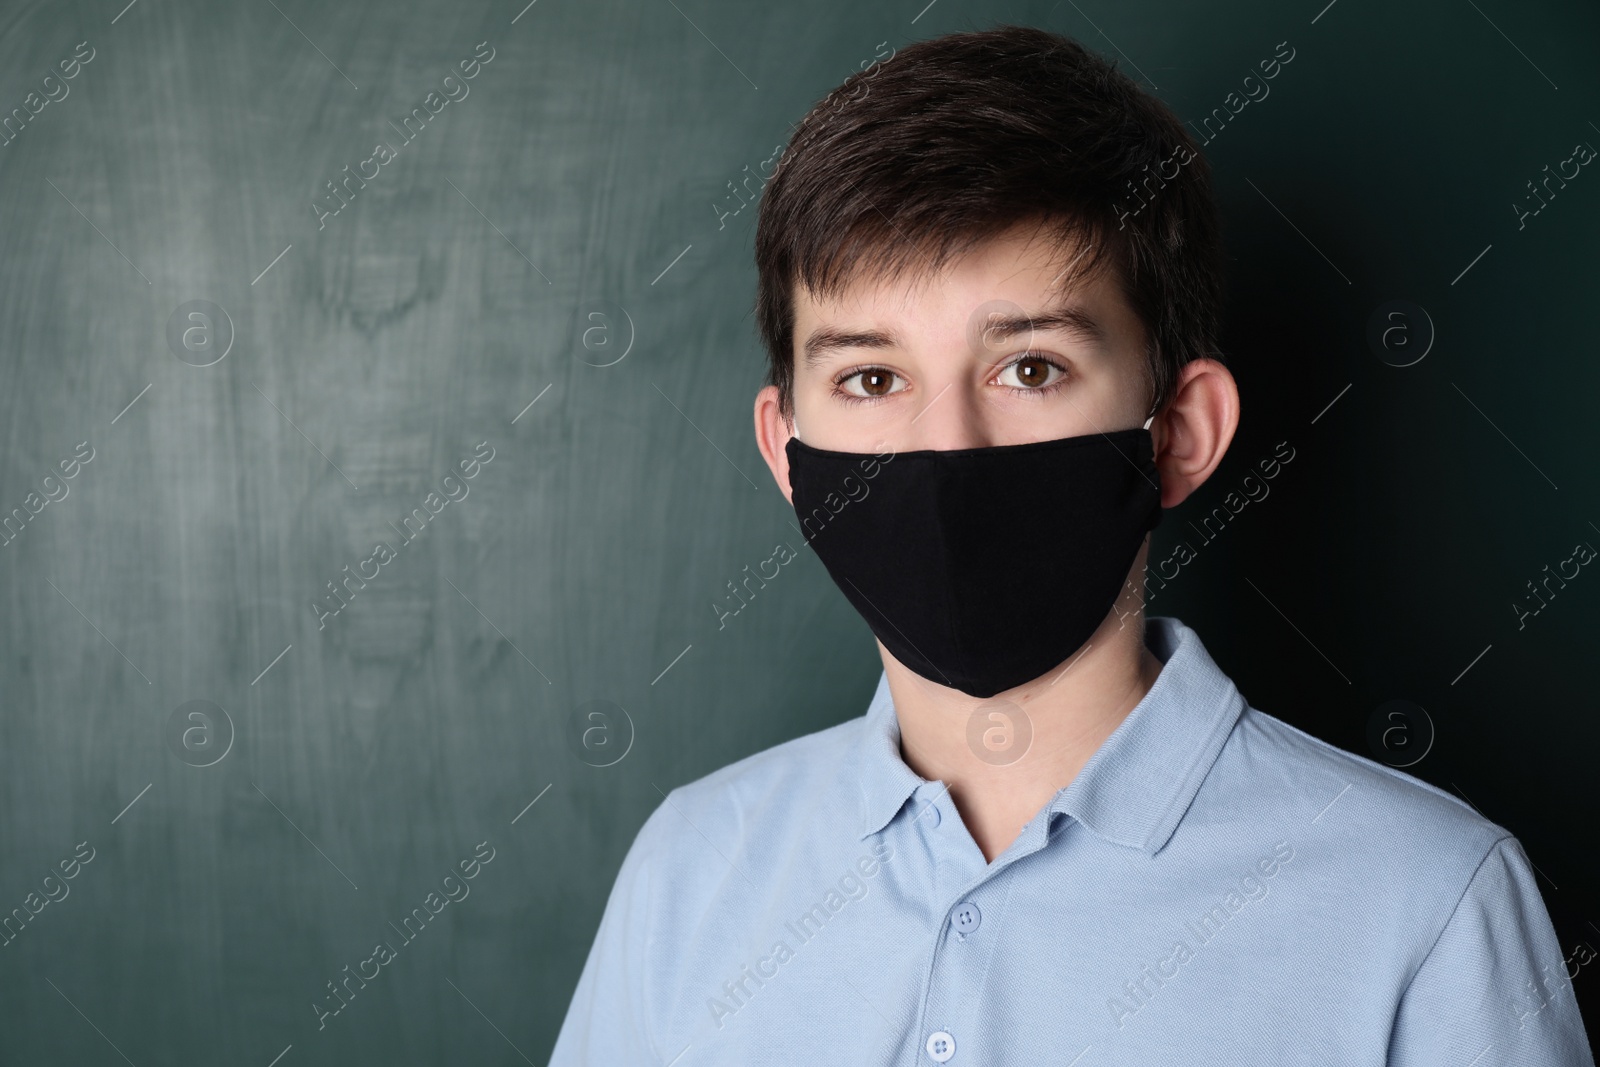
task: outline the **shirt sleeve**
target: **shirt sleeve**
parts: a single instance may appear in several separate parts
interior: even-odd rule
[[[549,1067],[633,1067],[660,1063],[648,1027],[647,951],[650,943],[652,863],[664,801],[639,831],[625,857],[609,895],[600,924],[549,1059]]]
[[[1391,1036],[1389,1067],[1595,1067],[1569,974],[1583,961],[1565,959],[1524,851],[1514,835],[1498,839],[1480,863],[1451,916],[1401,998]]]

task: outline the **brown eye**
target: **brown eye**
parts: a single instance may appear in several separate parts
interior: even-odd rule
[[[1049,379],[1050,367],[1041,360],[1033,358],[1029,358],[1018,362],[1015,366],[1017,378],[1024,386],[1035,386],[1043,384]]]
[[[903,390],[903,384],[897,385],[896,380],[899,376],[893,372],[880,368],[869,368],[851,373],[839,382],[843,395],[853,399],[871,399],[884,397]]]
[[[892,383],[892,376],[886,373],[878,371],[868,371],[862,373],[860,377],[863,388],[867,395],[877,396],[886,395],[890,390]]]
[[[1028,391],[1036,391],[1054,384],[1065,377],[1065,369],[1050,359],[1034,355],[1024,355],[1006,366],[1001,373],[1000,382],[1010,387]]]

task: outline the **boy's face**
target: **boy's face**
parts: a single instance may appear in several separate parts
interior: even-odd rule
[[[1078,282],[1064,298],[1056,284],[1073,261],[1028,225],[983,242],[933,276],[902,280],[865,276],[834,299],[819,300],[797,286],[794,339],[794,423],[781,418],[775,385],[759,390],[754,409],[756,442],[786,500],[794,504],[787,447],[792,438],[823,452],[877,455],[1020,445],[1139,429],[1150,413],[1151,377],[1145,354],[1146,332],[1109,271]],[[1238,421],[1239,397],[1231,375],[1219,361],[1200,357],[1182,365],[1146,442],[1160,482],[1144,476],[1164,509],[1178,505],[1213,472],[1227,449]],[[1007,527],[985,543],[966,536],[987,517],[936,511],[930,523],[964,527],[955,539],[978,550],[956,561],[966,574],[954,574],[915,543],[924,520],[891,503],[879,535],[830,545],[841,553],[831,564],[878,617],[884,612],[847,572],[872,585],[887,552],[899,568],[880,591],[898,597],[897,585],[916,585],[923,571],[932,582],[960,583],[982,569],[980,557],[1026,527],[1031,489],[1043,497],[1061,490],[1026,472],[1051,468],[1026,465],[1003,468],[1028,480],[1007,485],[1019,508],[993,520]],[[1144,532],[1121,592],[1097,625],[1122,630],[1127,615],[1138,610],[1148,538]],[[1124,538],[1116,505],[1104,494],[1089,505],[1110,509],[1082,530],[1089,549],[1074,558],[1092,559],[1102,537]],[[968,664],[969,692],[1017,684]],[[839,511],[831,502],[816,509],[812,492],[806,523]],[[963,639],[936,649],[959,660],[961,647],[983,644]],[[1103,450],[1071,450],[1088,464],[1110,455]],[[902,501],[915,491],[908,474],[896,477]],[[1031,512],[1060,518],[1058,498]],[[932,487],[939,486],[939,472],[917,467]],[[1019,603],[1001,588],[993,604]],[[1149,498],[1143,485],[1124,496]],[[1103,576],[1085,572],[1079,586]]]
[[[837,300],[819,301],[797,286],[794,339],[794,429],[803,442],[821,449],[852,452],[943,450],[1034,442],[1141,426],[1148,414],[1150,380],[1144,350],[1147,334],[1108,272],[1061,298],[1051,288],[1075,250],[1064,261],[1030,225],[983,243],[931,279],[917,281],[860,279]]]

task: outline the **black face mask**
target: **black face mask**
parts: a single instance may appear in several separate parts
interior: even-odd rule
[[[1038,678],[1072,656],[1103,622],[1119,595],[1146,533],[1161,522],[1160,482],[1147,427],[1039,442],[964,449],[871,454],[820,450],[791,437],[786,446],[793,503],[804,535],[850,603],[896,660],[925,678],[982,699]]]

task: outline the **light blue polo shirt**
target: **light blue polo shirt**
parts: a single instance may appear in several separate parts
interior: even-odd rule
[[[923,780],[900,757],[898,720],[884,676],[864,716],[771,748],[671,791],[644,824],[621,867],[549,1063],[554,1067],[756,1065],[1059,1067],[1276,1067],[1305,1064],[1363,1067],[1594,1067],[1563,955],[1520,842],[1455,797],[1404,773],[1336,748],[1250,706],[1189,628],[1174,618],[1151,617],[1144,638],[1164,666],[1150,692],[1001,856],[986,862],[941,783]]]

